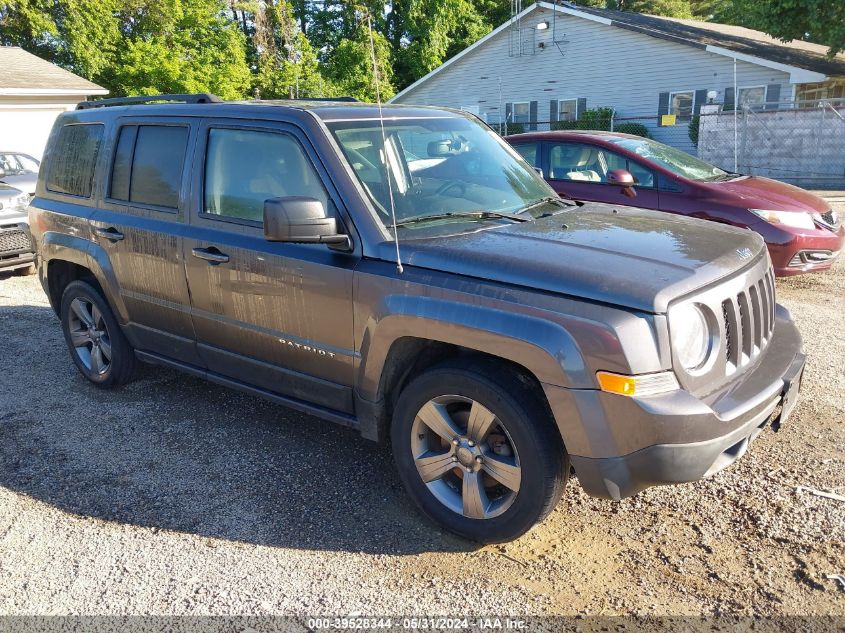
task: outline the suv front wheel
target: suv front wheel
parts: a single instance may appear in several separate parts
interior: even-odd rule
[[[408,384],[401,393],[392,424],[392,449],[401,479],[410,495],[425,514],[443,527],[471,540],[488,543],[509,541],[520,536],[548,515],[558,502],[568,478],[569,461],[558,432],[534,389],[523,380],[509,372],[480,366],[442,366],[429,370]]]
[[[107,388],[124,384],[131,379],[135,365],[135,357],[132,348],[123,334],[109,305],[99,292],[89,283],[77,280],[68,284],[62,296],[61,307],[61,319],[64,336],[74,362],[81,373],[90,381],[99,387]]]

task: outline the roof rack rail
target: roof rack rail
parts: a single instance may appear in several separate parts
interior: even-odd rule
[[[77,104],[76,109],[79,110],[91,109],[103,107],[144,104],[156,102],[170,102],[194,104],[217,103],[224,102],[221,98],[209,93],[197,93],[195,94],[167,94],[143,96],[120,97],[91,101],[87,101]]]
[[[293,99],[294,100],[306,101],[327,102],[359,102],[359,99],[351,96],[339,96],[337,97],[304,97]]]

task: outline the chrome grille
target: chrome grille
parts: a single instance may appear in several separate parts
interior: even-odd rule
[[[763,277],[748,286],[744,290],[722,302],[722,311],[724,322],[723,337],[727,367],[726,373],[730,374],[751,362],[767,345],[771,338],[775,321],[775,302],[774,281],[771,270],[767,270]]]
[[[0,233],[0,255],[32,250],[31,240],[28,234],[21,230],[2,230]]]

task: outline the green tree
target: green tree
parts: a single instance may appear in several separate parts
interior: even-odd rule
[[[829,47],[828,55],[832,56],[845,49],[845,2],[841,0],[735,0],[729,1],[723,0],[721,5],[716,9],[714,20],[761,30],[782,41],[806,40],[822,44]]]

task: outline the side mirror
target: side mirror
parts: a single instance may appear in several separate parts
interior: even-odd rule
[[[349,244],[349,236],[337,233],[337,224],[335,218],[327,216],[325,206],[318,200],[310,197],[292,196],[288,197],[267,199],[264,203],[264,229],[265,239],[269,241],[299,243]]]
[[[632,198],[636,196],[636,191],[633,189],[636,182],[632,174],[628,171],[624,169],[615,169],[609,171],[607,177],[608,184],[622,187],[622,193],[628,197]]]

